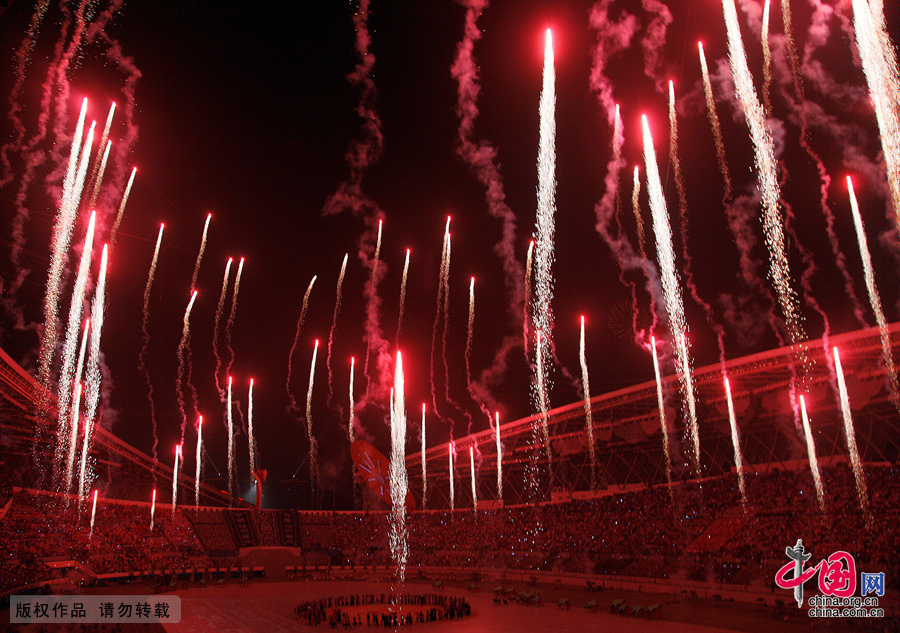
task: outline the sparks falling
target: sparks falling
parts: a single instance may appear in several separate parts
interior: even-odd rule
[[[399,346],[400,337],[405,309],[405,304],[407,281],[410,258],[410,249],[407,248],[400,289],[399,310],[397,330],[395,344]]]
[[[227,411],[226,415],[227,427],[227,441],[228,463],[228,489],[229,495],[233,495],[234,473],[234,437],[233,414],[232,395],[233,377],[229,375],[227,385]]]
[[[61,463],[65,456],[70,435],[77,432],[77,426],[73,429],[68,427],[69,405],[75,367],[75,355],[78,341],[85,290],[89,274],[95,225],[96,214],[92,213],[89,221],[75,283],[73,288],[59,380],[59,388],[57,396],[59,416],[58,430],[57,463]],[[72,484],[72,462],[67,462],[65,486],[64,491],[69,492]]]
[[[232,335],[236,312],[238,298],[241,280],[245,259],[242,257],[239,261],[238,269],[235,278],[229,315],[226,327],[226,345],[229,355],[229,360],[226,367],[226,372],[230,375],[234,360],[234,351],[232,345]]]
[[[316,339],[311,362],[307,394],[306,411],[307,433],[310,446],[310,480],[313,496],[315,496],[318,469],[317,464],[317,442],[313,434],[313,428],[311,411],[315,369],[317,353],[319,345],[318,339]]]
[[[477,513],[477,499],[476,480],[476,476],[474,456],[474,447],[470,446],[469,450],[470,456],[470,462],[471,484],[473,504],[473,511]]]
[[[657,248],[657,257],[661,272],[666,311],[668,316],[671,335],[676,349],[676,366],[683,397],[687,410],[691,439],[693,447],[694,467],[699,475],[700,469],[700,447],[693,382],[690,370],[690,363],[685,336],[684,306],[677,272],[667,209],[658,170],[653,142],[646,115],[642,119],[647,182]]]
[[[658,358],[656,341],[655,337],[651,336],[651,350],[653,362],[656,384],[657,400],[658,410],[661,428],[661,433],[663,448],[666,464],[666,475],[669,486],[670,494],[672,489],[672,467],[671,456],[669,447],[668,426],[665,413],[664,398],[660,368]]]
[[[81,417],[81,401],[83,394],[83,384],[82,380],[90,331],[90,318],[85,323],[73,384],[75,391],[74,402],[70,410],[68,425],[69,434],[66,467],[66,475],[67,479],[65,492],[69,494],[72,481],[75,455],[77,443],[77,438]]]
[[[202,426],[203,418],[201,414],[198,418],[197,427],[196,457],[195,472],[195,507],[199,507],[200,493],[201,468],[202,460]]]
[[[105,290],[108,261],[108,245],[105,244],[102,251],[100,269],[95,290],[95,295],[92,303],[90,347],[86,367],[86,384],[85,433],[83,440],[79,484],[79,498],[83,500],[86,490],[86,470],[87,458],[94,427],[97,421],[96,416],[101,393],[101,383],[102,379],[101,368],[100,345],[105,313]]]
[[[201,241],[192,276],[191,285],[192,290],[196,289],[197,280],[201,263],[206,246],[208,230],[211,219],[211,213],[209,213],[206,218],[202,234]]]
[[[344,280],[348,258],[348,254],[345,254],[338,279],[336,289],[336,298],[331,328],[329,334],[326,362],[327,375],[328,379],[328,400],[330,404],[333,395],[332,376],[332,367],[331,363],[334,335],[337,325],[340,312],[342,295],[342,285]]]
[[[161,223],[150,267],[147,282],[145,286],[143,297],[142,324],[142,346],[138,358],[138,367],[145,380],[148,390],[148,402],[151,420],[153,436],[152,453],[155,462],[158,458],[158,435],[153,396],[153,388],[150,375],[146,365],[146,356],[150,341],[149,326],[149,307],[152,286],[154,281],[164,227]]]
[[[771,73],[771,53],[769,41],[770,0],[765,0],[763,9],[761,29],[761,43],[763,55],[763,77],[762,94],[763,104],[767,112],[771,112],[770,93],[770,87],[772,78]]]
[[[444,303],[448,296],[446,285],[446,280],[449,273],[450,243],[449,227],[451,218],[448,216],[443,237],[442,251],[436,305],[436,310],[433,328],[430,362],[430,383],[433,408],[436,415],[441,418],[437,405],[435,370],[438,328],[442,317],[448,310]],[[446,357],[446,351],[442,350],[443,356]],[[451,438],[452,436],[452,425],[451,427]]]
[[[879,129],[891,200],[900,228],[900,105],[897,101],[897,95],[900,91],[900,74],[895,49],[886,28],[882,1],[852,0],[853,16],[857,47],[873,104]]]
[[[702,42],[698,44],[705,98],[706,102],[708,119],[712,130],[716,148],[716,153],[718,165],[723,178],[724,184],[723,204],[729,209],[732,198],[732,183],[726,157],[720,121],[716,110],[710,77]]]
[[[864,470],[857,446],[854,426],[844,372],[842,368],[838,347],[833,347],[835,368],[839,390],[840,402],[848,451],[854,476],[860,508],[867,522],[869,521],[868,497]]]
[[[111,148],[111,141],[106,141],[104,146],[104,142],[102,139],[99,147],[105,147],[100,161],[96,166],[94,175],[92,177],[92,182],[91,191],[88,202],[88,208],[95,208],[99,194],[109,155]]]
[[[890,334],[883,310],[879,293],[875,284],[874,272],[864,226],[851,179],[848,175],[847,180],[852,213],[865,275],[865,282],[871,305],[879,331],[882,350],[882,356],[891,386],[892,397],[896,406],[900,409],[900,386],[895,365],[892,356]]]
[[[534,297],[532,313],[532,325],[537,334],[535,386],[536,405],[541,414],[545,448],[549,454],[550,450],[546,418],[547,406],[547,394],[551,388],[549,374],[551,356],[553,317],[551,305],[553,293],[552,267],[555,257],[554,239],[555,233],[555,192],[556,188],[555,175],[556,164],[555,147],[555,74],[552,35],[549,28],[546,33],[542,88],[540,102],[538,173],[538,198],[535,234],[534,271]]]
[[[786,251],[783,231],[784,219],[779,204],[781,194],[777,174],[777,163],[772,133],[767,124],[765,113],[757,97],[742,41],[734,0],[723,0],[722,4],[728,35],[729,60],[735,83],[735,90],[751,134],[763,205],[763,223],[770,262],[770,277],[776,290],[780,307],[788,330],[789,344],[801,343],[806,338],[798,308],[796,295],[791,285],[791,276]],[[801,350],[801,360],[805,366],[805,351]]]
[[[499,412],[495,412],[495,439],[497,458],[496,466],[497,476],[497,498],[501,503],[503,499],[503,485],[502,462],[502,449],[499,416]]]
[[[530,340],[530,315],[529,311],[532,295],[532,281],[534,240],[530,240],[526,256],[524,284],[524,306],[523,329],[523,346],[526,362],[531,364],[531,356],[530,351],[531,347]]]
[[[810,467],[814,482],[820,511],[824,514],[825,512],[824,491],[819,468],[814,441],[809,423],[805,399],[804,395],[800,395],[799,399],[801,412],[802,426],[804,433]]]
[[[734,451],[735,463],[738,479],[739,489],[741,496],[742,505],[746,508],[748,502],[747,497],[742,455],[740,447],[740,442],[729,379],[725,377],[724,384],[727,402],[732,442]]]
[[[308,309],[308,303],[312,288],[317,278],[314,274],[309,284],[303,298],[301,312],[297,322],[294,340],[289,354],[286,380],[285,384],[286,392],[290,402],[291,411],[298,411],[299,407],[293,396],[291,388],[292,364],[299,342]]]
[[[190,337],[190,315],[197,296],[197,291],[193,290],[191,297],[184,314],[182,336],[177,351],[178,367],[176,375],[175,393],[181,419],[181,440],[183,442],[187,420],[187,416],[185,408],[184,395],[182,386],[186,373],[186,351],[188,350]]]
[[[586,436],[588,444],[591,470],[591,489],[594,490],[596,486],[596,452],[594,442],[593,430],[592,409],[590,403],[590,391],[588,370],[585,351],[585,318],[581,315],[581,326],[580,349],[579,355],[582,372],[582,381],[584,396],[584,405]]]
[[[180,468],[182,445],[178,444],[175,448],[175,458],[173,472],[172,510],[173,519],[176,511],[177,501],[178,483]]]
[[[408,546],[406,520],[406,500],[408,489],[408,481],[405,460],[406,430],[406,416],[404,390],[404,377],[401,353],[397,351],[393,393],[390,418],[391,438],[391,457],[389,470],[390,492],[392,505],[391,514],[390,548],[400,582],[404,582],[408,553]]]

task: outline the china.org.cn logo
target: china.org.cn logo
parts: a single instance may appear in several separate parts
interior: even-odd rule
[[[884,610],[878,606],[878,598],[884,596],[885,586],[884,572],[872,573],[860,572],[857,581],[857,568],[855,558],[845,551],[836,551],[813,566],[805,566],[813,556],[805,551],[802,541],[798,539],[795,547],[786,547],[785,554],[791,560],[776,573],[775,584],[782,589],[792,589],[799,609],[804,605],[804,584],[818,574],[819,596],[812,596],[808,599],[810,617],[884,617]],[[859,584],[860,594],[855,596]]]

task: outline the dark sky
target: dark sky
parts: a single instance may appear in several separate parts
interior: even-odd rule
[[[308,476],[305,419],[287,413],[286,368],[303,295],[311,276],[318,275],[293,367],[292,394],[304,408],[314,339],[320,339],[312,413],[322,461],[322,487],[346,497],[349,465],[346,424],[349,356],[365,356],[363,287],[369,274],[356,255],[366,222],[349,212],[323,218],[324,201],[350,176],[344,152],[362,133],[356,108],[361,92],[346,79],[357,63],[352,3],[164,2],[128,2],[98,37],[80,47],[68,72],[67,132],[70,136],[82,97],[90,98],[89,116],[102,124],[111,99],[122,101],[127,72],[107,55],[117,42],[139,71],[130,123],[140,134],[128,156],[119,156],[119,171],[139,170],[111,262],[102,346],[112,382],[103,417],[124,440],[149,453],[153,442],[146,384],[137,369],[143,291],[160,221],[167,223],[151,301],[148,364],[154,387],[161,453],[168,462],[181,425],[175,395],[176,351],[204,218],[213,213],[190,326],[193,370],[209,457],[207,476],[225,468],[224,410],[214,389],[213,322],[227,257],[246,257],[233,333],[235,397],[246,412],[247,384],[254,377],[255,425],[260,461],[273,483]],[[369,19],[376,110],[382,122],[383,154],[365,172],[361,189],[384,213],[380,324],[393,355],[405,249],[412,249],[402,339],[411,434],[418,436],[420,403],[427,401],[429,445],[467,432],[488,426],[466,389],[464,358],[469,277],[477,277],[472,371],[476,378],[490,364],[504,336],[519,331],[509,317],[500,261],[491,249],[500,238],[500,223],[488,215],[483,187],[455,152],[457,87],[449,69],[463,32],[466,7],[454,2],[375,2]],[[629,337],[631,305],[611,251],[594,227],[610,153],[611,130],[590,81],[596,33],[589,25],[590,1],[495,1],[478,21],[484,35],[474,49],[482,88],[474,136],[496,146],[508,202],[519,225],[513,248],[522,263],[534,228],[538,118],[544,31],[554,29],[557,70],[557,243],[553,308],[558,358],[578,377],[579,315],[586,315],[591,392],[595,395],[653,378],[650,356]],[[688,200],[689,245],[700,295],[712,304],[716,322],[727,323],[720,295],[736,292],[737,255],[721,204],[722,184],[702,97],[696,42],[702,37],[716,80],[716,93],[736,195],[755,183],[747,127],[725,92],[730,73],[717,70],[727,54],[721,5],[705,2],[671,2],[673,19],[656,46],[661,62],[654,77],[677,82],[680,148]],[[824,22],[832,37],[809,54],[805,90],[816,117],[808,138],[833,179],[830,192],[835,229],[867,321],[872,324],[844,181],[853,160],[873,165],[872,175],[857,182],[888,320],[896,319],[898,257],[883,193],[884,172],[873,113],[865,98],[865,81],[841,22],[846,6]],[[810,306],[820,303],[835,333],[858,328],[825,232],[814,162],[799,147],[799,120],[784,62],[781,14],[773,7],[772,23],[774,55],[773,116],[783,127],[784,195],[796,212],[790,262],[810,338],[822,336],[825,322]],[[632,165],[641,164],[640,114],[649,113],[675,233],[679,237],[676,189],[668,157],[666,98],[647,74],[642,45],[658,3],[612,3],[611,18],[634,15],[639,27],[630,48],[607,61],[607,72],[624,115],[627,165],[621,174],[621,218],[629,241],[637,243],[630,201]],[[15,330],[13,312],[22,309],[26,323],[41,322],[51,228],[57,203],[47,192],[47,164],[27,194],[24,263],[32,271],[17,294],[7,291],[16,272],[8,254],[23,163],[13,151],[12,178],[0,191],[5,350],[33,368],[37,334]],[[452,214],[448,341],[449,391],[461,410],[454,413],[443,396],[444,376],[438,361],[436,386],[440,420],[431,409],[430,358],[443,229]],[[30,138],[41,113],[40,91],[65,19],[55,4],[47,12],[17,100]],[[34,4],[18,0],[0,16],[0,85],[5,93],[16,77],[16,56]],[[493,388],[504,422],[530,414],[529,371],[518,349],[504,380]],[[715,338],[700,309],[685,297],[695,367],[718,360]],[[726,324],[725,354],[729,359],[776,345],[771,331],[749,337],[747,324]],[[329,404],[325,353],[343,253],[350,254],[332,357],[334,400]],[[363,413],[364,434],[387,453],[386,409],[374,405]],[[562,406],[580,397],[576,387],[557,370],[550,402]],[[762,58],[759,42],[741,12],[751,69],[760,86]],[[803,2],[793,17],[798,51],[806,48],[812,9]],[[236,449],[242,491],[249,488],[246,436],[241,432]],[[767,262],[759,220],[752,221],[756,254],[763,277]],[[800,244],[816,267],[805,293],[799,279],[807,268]],[[130,129],[121,113],[112,130],[114,146]],[[122,176],[105,195],[106,206],[119,204]],[[652,258],[653,240],[645,194],[641,200]],[[11,119],[0,122],[3,142],[15,139]],[[826,75],[848,90],[826,90],[817,78]],[[637,294],[645,320],[649,296],[642,287]],[[360,400],[366,382],[358,369],[355,393]],[[758,325],[764,316],[747,310],[745,320]],[[53,135],[36,147],[50,154]],[[69,138],[56,143],[66,155]],[[626,277],[642,284],[638,271]]]

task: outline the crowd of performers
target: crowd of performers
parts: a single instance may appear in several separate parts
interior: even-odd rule
[[[358,594],[323,598],[298,604],[294,610],[295,616],[308,625],[350,628],[362,626],[373,627],[395,627],[424,623],[458,619],[471,615],[471,607],[464,597],[434,594]]]

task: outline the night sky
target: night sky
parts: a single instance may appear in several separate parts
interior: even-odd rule
[[[421,402],[427,402],[428,445],[487,428],[487,419],[466,391],[465,356],[469,278],[475,276],[476,303],[471,364],[474,381],[490,365],[504,337],[522,333],[510,312],[501,260],[492,249],[501,238],[501,221],[489,216],[484,187],[455,150],[458,138],[457,83],[449,71],[465,25],[466,2],[376,2],[367,21],[374,63],[371,102],[379,118],[384,151],[362,172],[361,189],[371,204],[362,212],[323,216],[326,201],[351,175],[344,153],[365,135],[356,109],[363,91],[347,80],[358,61],[353,18],[357,3],[130,2],[120,8],[98,36],[79,47],[68,71],[64,137],[47,136],[35,149],[49,156],[26,195],[25,249],[19,264],[32,270],[18,291],[9,291],[17,270],[9,254],[24,163],[16,148],[12,117],[0,119],[0,140],[10,145],[11,177],[0,190],[0,276],[3,280],[2,347],[33,370],[42,305],[60,174],[52,175],[55,154],[65,158],[82,98],[90,99],[88,118],[102,124],[112,99],[124,106],[129,70],[107,53],[113,48],[134,61],[134,107],[128,118],[120,109],[112,130],[114,156],[100,206],[113,215],[132,164],[139,170],[111,258],[102,346],[111,381],[103,406],[103,424],[147,454],[154,444],[145,381],[137,370],[143,291],[160,221],[166,225],[151,301],[147,365],[152,377],[161,459],[170,464],[181,423],[175,396],[176,353],[204,220],[213,213],[191,320],[192,374],[205,420],[206,477],[226,472],[225,414],[214,385],[213,325],[226,259],[246,257],[232,336],[234,396],[246,416],[248,382],[254,377],[254,421],[260,466],[269,469],[270,504],[290,503],[283,481],[308,478],[305,404],[314,339],[320,340],[311,417],[321,457],[321,491],[349,508],[348,385],[350,355],[357,357],[356,400],[362,400],[366,269],[357,253],[373,254],[372,217],[383,217],[379,324],[394,355],[403,256],[412,249],[402,335],[412,450],[418,449]],[[515,256],[523,264],[535,223],[539,102],[545,29],[553,28],[557,71],[557,193],[554,334],[559,362],[578,377],[579,317],[585,314],[592,395],[653,379],[651,359],[631,335],[631,300],[610,248],[595,228],[612,146],[607,114],[590,82],[598,32],[590,25],[591,1],[495,1],[477,21],[483,35],[473,48],[481,89],[473,138],[496,147],[507,203],[516,217]],[[696,41],[704,40],[736,196],[749,193],[756,182],[744,115],[733,106],[721,5],[711,1],[671,2],[672,24],[659,20],[661,2],[607,2],[613,21],[633,15],[638,27],[628,49],[606,59],[606,74],[623,111],[625,141],[619,212],[626,238],[637,248],[630,201],[632,166],[641,165],[640,114],[650,115],[681,266],[683,262],[674,174],[668,160],[667,95],[656,87],[673,78],[678,98],[679,151],[688,199],[689,248],[699,293],[725,328],[725,356],[732,359],[777,345],[761,311],[747,308],[740,323],[726,318],[727,296],[739,296],[738,257],[722,206],[722,182],[703,99]],[[856,181],[887,320],[896,320],[900,250],[888,201],[876,123],[852,40],[849,2],[822,22],[830,37],[804,63],[804,86],[813,116],[808,139],[833,180],[829,192],[836,233],[867,322],[872,325],[844,177],[869,167]],[[796,214],[789,244],[794,282],[810,339],[823,336],[825,323],[812,304],[820,303],[834,334],[859,328],[827,238],[815,164],[799,145],[799,117],[784,59],[781,11],[773,5],[771,22],[774,69],[772,113],[779,135],[785,198]],[[28,139],[37,129],[42,87],[66,16],[55,4],[48,9],[17,97]],[[446,401],[439,345],[435,364],[438,414],[433,412],[430,361],[444,223],[452,215],[447,344],[451,405]],[[520,347],[513,352],[504,379],[490,389],[505,422],[533,413],[528,365]],[[17,0],[0,15],[0,91],[6,95],[16,79],[16,54],[33,13],[34,3]],[[685,305],[695,367],[718,361],[713,329],[686,292]],[[389,451],[386,402],[376,398],[361,413],[358,435]],[[302,411],[289,414],[285,379],[302,297],[313,274],[318,276],[293,364],[291,391]],[[350,254],[333,348],[333,397],[329,403],[326,357],[339,271],[344,253]],[[754,80],[762,83],[762,47],[744,12],[761,10],[750,0],[738,9]],[[814,2],[794,5],[793,26],[801,59],[807,49]],[[566,405],[580,397],[579,386],[555,369],[551,405]],[[246,432],[240,430],[236,450],[241,493],[250,490]],[[767,257],[758,216],[751,222],[760,277],[766,275]],[[648,320],[649,299],[638,270],[625,276],[637,286],[642,323]],[[644,182],[642,204],[651,259],[655,256]],[[186,471],[193,472],[193,419],[186,434]],[[114,150],[131,131],[139,134],[123,157]],[[73,241],[82,241],[87,214],[81,213]],[[888,8],[887,24],[900,24],[897,8]],[[813,261],[808,293],[799,283]],[[658,54],[659,65],[646,64],[647,51]],[[650,44],[654,23],[663,29]],[[51,127],[61,118],[51,107]]]

